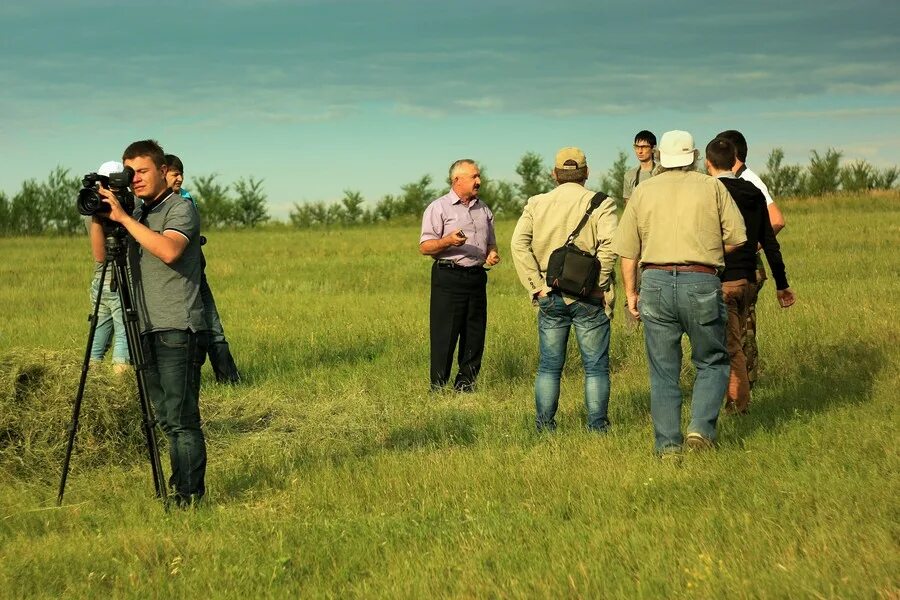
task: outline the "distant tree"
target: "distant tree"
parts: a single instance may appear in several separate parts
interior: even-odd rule
[[[408,215],[421,215],[428,204],[437,197],[437,191],[431,187],[432,179],[430,175],[424,175],[418,181],[406,184],[401,187],[401,194],[398,199],[400,206],[400,213]]]
[[[83,217],[79,214],[76,208],[76,198],[81,185],[81,178],[69,176],[69,170],[58,165],[49,175],[46,181],[40,185],[41,207],[45,231],[53,233],[69,234],[84,231]]]
[[[546,193],[555,187],[555,183],[552,177],[549,169],[544,166],[542,158],[537,153],[531,152],[527,152],[521,157],[516,169],[516,173],[521,177],[521,182],[515,185],[518,194],[522,200],[522,205],[529,197],[539,194]]]
[[[291,211],[289,211],[289,219],[292,225],[299,228],[310,228],[313,224],[313,218],[311,209],[309,204],[299,204],[295,202]]]
[[[491,209],[493,213],[503,216],[520,216],[526,200],[517,194],[514,184],[501,180],[490,180],[486,188],[487,192],[480,192],[479,195],[484,197],[486,203]],[[483,184],[482,188],[484,191],[485,187]]]
[[[11,233],[10,226],[10,202],[5,193],[0,190],[0,235],[6,235]]]
[[[896,167],[889,167],[875,173],[875,185],[876,189],[892,189],[900,174],[900,170]]]
[[[374,211],[375,219],[386,221],[391,219],[400,213],[400,204],[397,198],[392,195],[385,195],[382,199],[377,202]]]
[[[201,221],[204,228],[215,228],[229,225],[234,222],[235,206],[229,195],[229,186],[223,185],[216,181],[217,174],[194,177],[193,181],[194,191],[201,216]]]
[[[806,177],[800,165],[783,165],[784,153],[781,148],[775,148],[770,152],[767,162],[767,171],[760,176],[768,188],[773,197],[779,197],[798,196],[804,193],[806,185]]]
[[[41,185],[35,179],[30,179],[23,182],[21,190],[13,197],[9,208],[11,232],[16,235],[37,235],[44,232],[45,216]]]
[[[363,216],[364,212],[362,206],[364,202],[361,192],[357,191],[345,190],[343,198],[341,199],[343,211],[343,221],[348,224],[355,224],[363,222]]]
[[[246,227],[254,227],[265,222],[269,219],[266,203],[267,196],[262,190],[262,180],[256,180],[252,176],[246,180],[241,178],[233,185],[237,196],[233,203],[232,215],[234,224]]]
[[[619,150],[617,157],[613,164],[606,174],[601,176],[600,181],[601,190],[611,197],[617,200],[622,200],[623,189],[624,185],[624,176],[627,169],[627,163],[630,157],[624,151]]]
[[[827,150],[824,156],[820,155],[815,149],[811,151],[810,165],[808,169],[808,193],[813,196],[818,196],[836,192],[840,184],[841,169],[839,164],[842,153],[832,148]]]
[[[857,160],[841,167],[840,172],[841,187],[844,191],[851,192],[857,192],[870,190],[875,188],[877,183],[877,172],[870,164],[863,160]]]

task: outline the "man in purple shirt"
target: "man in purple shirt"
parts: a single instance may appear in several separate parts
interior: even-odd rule
[[[500,261],[493,226],[493,213],[476,195],[481,185],[479,168],[473,160],[463,159],[452,163],[449,172],[451,189],[449,193],[435,200],[426,208],[423,218],[419,249],[422,254],[433,257],[430,308],[430,335],[431,355],[430,378],[432,391],[440,389],[449,381],[455,347],[459,338],[458,371],[454,384],[456,391],[473,392],[481,364],[484,347],[487,313],[486,277],[485,265],[491,267]]]

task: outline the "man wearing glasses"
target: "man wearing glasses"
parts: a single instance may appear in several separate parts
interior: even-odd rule
[[[626,171],[624,176],[622,198],[623,196],[623,205],[627,203],[637,185],[653,176],[656,166],[654,155],[657,140],[654,134],[647,130],[642,130],[635,135],[633,148],[639,164],[635,167]],[[640,321],[633,316],[627,308],[623,311],[625,318],[625,332],[632,332],[638,328]],[[640,271],[638,273],[637,287],[640,285]]]

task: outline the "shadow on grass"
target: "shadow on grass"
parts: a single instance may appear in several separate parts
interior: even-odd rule
[[[240,354],[236,358],[243,382],[239,385],[252,385],[286,375],[308,372],[312,368],[321,368],[350,367],[374,362],[391,351],[390,344],[386,339],[343,341],[323,341],[315,346],[301,346],[300,352],[296,340],[279,344],[268,342],[264,347],[255,349],[252,356],[242,362]]]
[[[383,445],[384,449],[393,451],[454,446],[468,446],[476,442],[476,416],[460,410],[451,410],[430,417],[417,424],[398,427],[391,430],[386,437]]]
[[[752,403],[750,414],[745,418],[735,419],[734,434],[738,439],[750,435],[758,429],[769,430],[776,428],[788,421],[823,412],[837,406],[867,402],[871,397],[876,377],[885,365],[886,358],[883,350],[873,343],[859,341],[854,343],[834,343],[816,346],[797,346],[789,355],[795,357],[796,362],[781,367],[786,373],[780,382],[766,391],[771,400]],[[774,371],[780,367],[773,365],[768,367]],[[766,388],[757,388],[757,394]]]

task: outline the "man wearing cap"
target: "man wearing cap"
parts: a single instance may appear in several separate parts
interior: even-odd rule
[[[780,209],[774,201],[766,185],[758,175],[747,167],[746,163],[748,151],[748,145],[744,135],[739,130],[725,130],[715,137],[730,140],[736,149],[736,162],[734,168],[734,173],[737,178],[750,182],[763,194],[770,222],[776,236],[785,226],[784,217]],[[749,301],[746,325],[744,329],[743,348],[747,363],[749,385],[751,389],[758,378],[758,350],[756,338],[756,305],[759,294],[767,279],[767,274],[762,260],[757,251],[755,278],[750,282],[749,295]]]
[[[579,148],[567,147],[557,153],[552,175],[558,186],[552,191],[529,198],[512,236],[511,249],[516,271],[532,302],[538,309],[539,362],[535,385],[536,426],[539,431],[555,429],[561,379],[570,331],[573,325],[581,354],[585,377],[584,391],[588,430],[606,432],[610,425],[607,412],[610,393],[609,362],[610,322],[605,310],[604,293],[610,291],[615,256],[611,248],[611,242],[617,223],[615,200],[607,198],[593,211],[573,243],[582,250],[594,254],[600,262],[600,274],[597,286],[588,297],[577,297],[562,293],[550,287],[545,279],[551,252],[564,245],[587,211],[596,192],[584,188],[589,173],[584,153]]]
[[[692,136],[683,130],[664,133],[660,142],[660,173],[637,187],[624,212],[613,242],[614,251],[622,258],[622,272],[629,311],[643,321],[651,388],[651,413],[654,426],[656,452],[664,456],[680,452],[683,443],[696,450],[714,447],[719,410],[728,385],[730,367],[725,335],[726,311],[717,272],[724,267],[724,253],[735,249],[746,241],[744,222],[736,205],[721,181],[697,172],[694,166],[697,156]],[[680,422],[682,398],[679,383],[682,356],[681,339],[685,333],[690,339],[693,363],[697,370],[692,399],[692,414],[686,437],[682,437]],[[639,298],[635,285],[637,267],[643,268]]]
[[[500,261],[494,232],[492,211],[477,197],[481,182],[479,168],[471,158],[454,161],[449,170],[450,192],[430,203],[424,212],[419,247],[420,253],[432,257],[430,311],[430,381],[432,390],[439,390],[449,382],[455,347],[459,341],[458,369],[453,389],[463,392],[473,392],[483,357],[487,316],[486,272],[484,267],[496,265]]]

